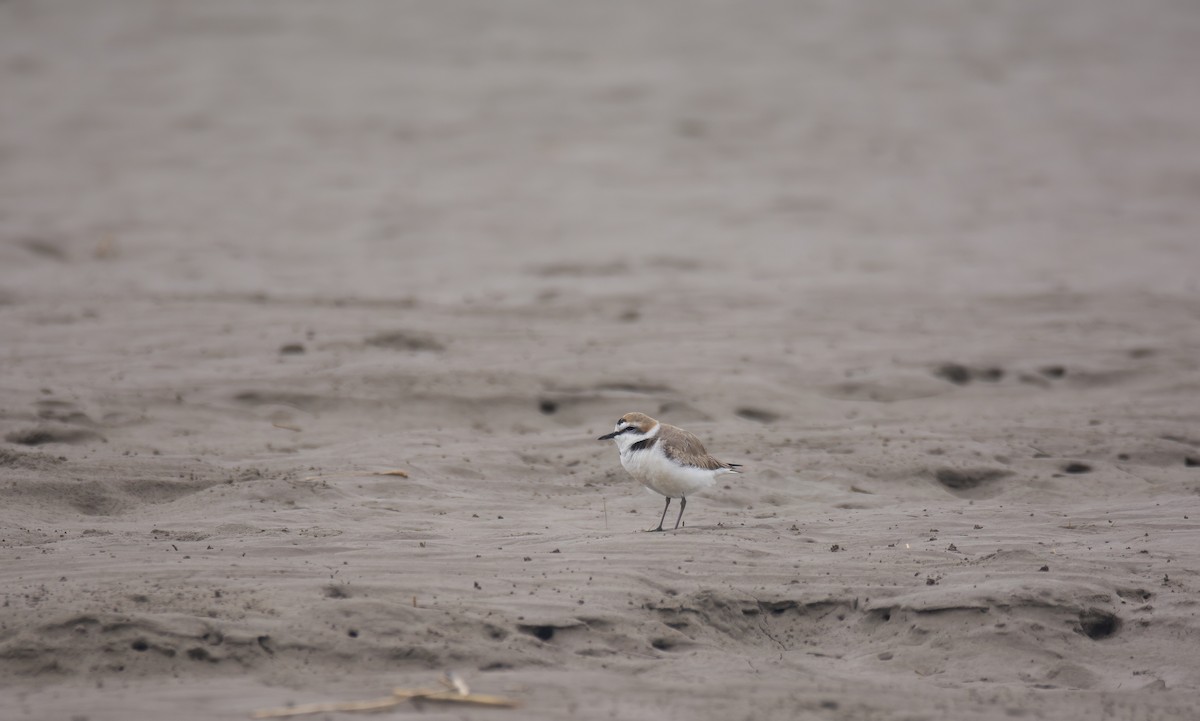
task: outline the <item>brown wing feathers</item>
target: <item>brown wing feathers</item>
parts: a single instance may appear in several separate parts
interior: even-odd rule
[[[709,455],[704,448],[700,440],[693,434],[680,428],[660,422],[659,436],[667,442],[662,444],[665,455],[672,460],[683,465],[696,467],[708,470],[737,467],[733,464],[725,463]]]

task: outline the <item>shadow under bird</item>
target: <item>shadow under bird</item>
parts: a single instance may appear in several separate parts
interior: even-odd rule
[[[713,486],[717,478],[728,473],[740,473],[741,464],[725,463],[709,454],[695,435],[678,427],[664,423],[639,412],[630,412],[621,417],[612,433],[600,436],[598,440],[613,440],[618,448],[622,465],[634,478],[647,488],[666,497],[666,502],[658,527],[650,531],[661,532],[667,511],[673,498],[680,498],[680,510],[674,528],[679,528],[686,505],[687,496]]]

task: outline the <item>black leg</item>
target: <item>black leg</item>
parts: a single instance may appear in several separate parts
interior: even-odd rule
[[[664,520],[671,501],[671,497],[667,497],[666,502],[662,516],[660,519],[660,523],[656,529],[650,529],[650,532],[661,532],[664,530],[662,526]]]
[[[679,528],[683,513],[686,507],[686,497],[681,497],[680,511],[675,525],[676,530]]]

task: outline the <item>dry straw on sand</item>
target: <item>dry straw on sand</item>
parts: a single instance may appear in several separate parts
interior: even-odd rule
[[[425,702],[455,703],[489,707],[516,708],[520,705],[519,701],[505,697],[485,694],[473,694],[459,675],[449,671],[440,680],[441,688],[394,689],[391,696],[383,698],[355,701],[308,704],[255,711],[250,717],[256,719],[281,718],[322,713],[348,711],[380,711],[394,708],[408,702],[418,704]]]

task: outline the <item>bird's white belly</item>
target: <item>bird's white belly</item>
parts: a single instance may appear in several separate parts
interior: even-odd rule
[[[670,498],[686,497],[712,486],[718,473],[710,470],[678,465],[671,462],[656,448],[644,451],[622,453],[621,460],[623,467],[638,481],[651,490]]]

